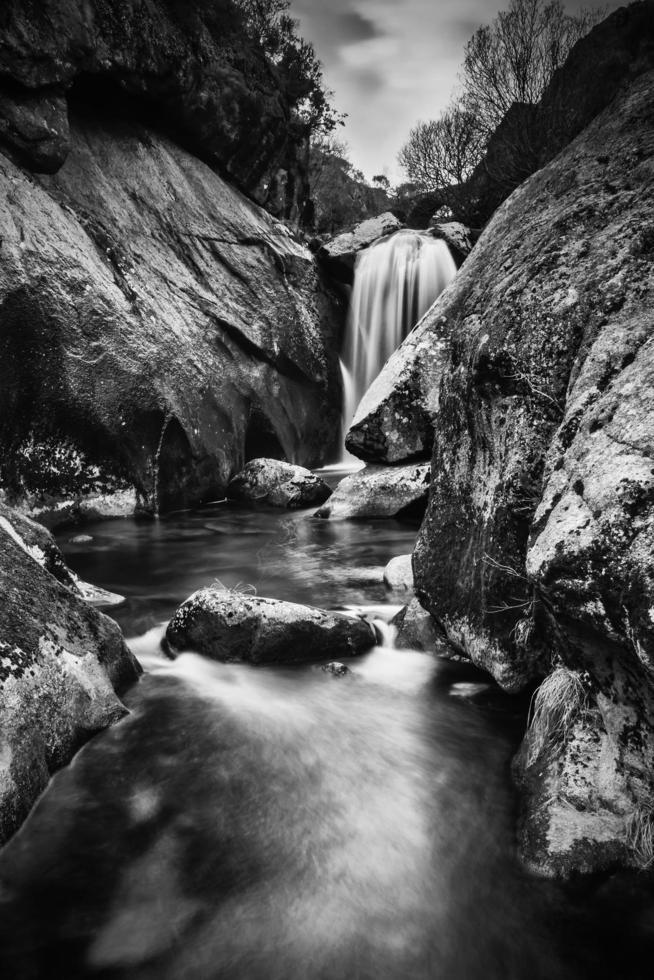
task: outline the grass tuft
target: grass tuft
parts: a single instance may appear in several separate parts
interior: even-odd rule
[[[626,844],[636,860],[639,867],[643,870],[650,868],[654,863],[654,806],[650,805],[639,807],[626,818]]]
[[[255,585],[242,582],[239,582],[235,585],[231,587],[225,585],[219,578],[215,578],[212,583],[213,588],[233,594],[239,593],[244,595],[257,596],[257,589]]]
[[[548,676],[535,693],[532,705],[532,713],[528,731],[529,745],[527,756],[527,765],[531,766],[538,760],[545,748],[553,744],[565,744],[573,725],[579,716],[588,706],[588,687],[580,674],[561,666]]]

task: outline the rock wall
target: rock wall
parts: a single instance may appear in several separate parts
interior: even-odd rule
[[[617,861],[642,866],[646,861],[645,841],[654,813],[654,404],[654,322],[652,316],[654,212],[654,71],[641,75],[558,157],[518,188],[498,210],[456,278],[391,361],[368,394],[368,414],[358,413],[355,438],[367,427],[378,434],[381,458],[392,446],[395,462],[428,453],[428,428],[433,438],[430,502],[413,557],[417,594],[457,648],[511,692],[547,679],[541,693],[542,709],[535,718],[516,768],[527,803],[521,828],[522,851],[533,866],[552,874],[609,867]],[[570,706],[570,717],[560,718],[561,707]]]
[[[229,479],[253,455],[278,455],[309,466],[321,462],[338,438],[341,393],[337,356],[342,311],[322,284],[310,253],[281,225],[223,181],[209,167],[172,142],[135,123],[117,119],[100,123],[80,114],[71,118],[69,154],[57,175],[34,177],[0,156],[0,352],[0,480],[12,497],[37,504],[49,499],[123,491],[152,511],[221,494]]]
[[[54,770],[68,762],[77,748],[93,734],[127,714],[117,694],[138,677],[140,668],[124,644],[118,625],[83,602],[76,585],[49,533],[43,528],[0,504],[0,741],[0,845],[18,828]]]

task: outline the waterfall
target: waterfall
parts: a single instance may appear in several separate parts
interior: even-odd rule
[[[455,275],[456,265],[445,242],[418,231],[400,231],[361,252],[357,258],[344,347],[341,364],[344,394],[342,428],[344,439],[361,398],[389,358]],[[353,459],[344,449],[344,459]]]

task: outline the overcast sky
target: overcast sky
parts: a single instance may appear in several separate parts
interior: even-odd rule
[[[417,121],[437,117],[446,106],[456,85],[465,43],[479,25],[490,22],[498,11],[508,7],[508,0],[291,0],[291,9],[300,22],[301,34],[313,44],[323,65],[326,84],[333,91],[336,108],[347,113],[346,129],[341,132],[349,146],[351,161],[369,177],[385,172],[393,182],[403,178],[395,158],[410,129]],[[617,7],[619,2],[599,4],[592,0],[563,0],[570,11],[585,6]]]

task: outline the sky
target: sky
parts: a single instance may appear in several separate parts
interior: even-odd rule
[[[335,108],[347,114],[346,127],[337,134],[348,143],[350,160],[369,178],[384,172],[393,183],[405,179],[397,162],[397,155],[410,130],[418,121],[435,118],[446,108],[456,87],[465,44],[477,27],[492,20],[499,10],[507,9],[509,0],[291,0],[291,11],[300,23],[300,34],[313,44],[322,63],[326,85],[333,91]],[[563,0],[568,11],[601,5],[611,9],[620,6],[618,2],[599,4],[591,0]]]

